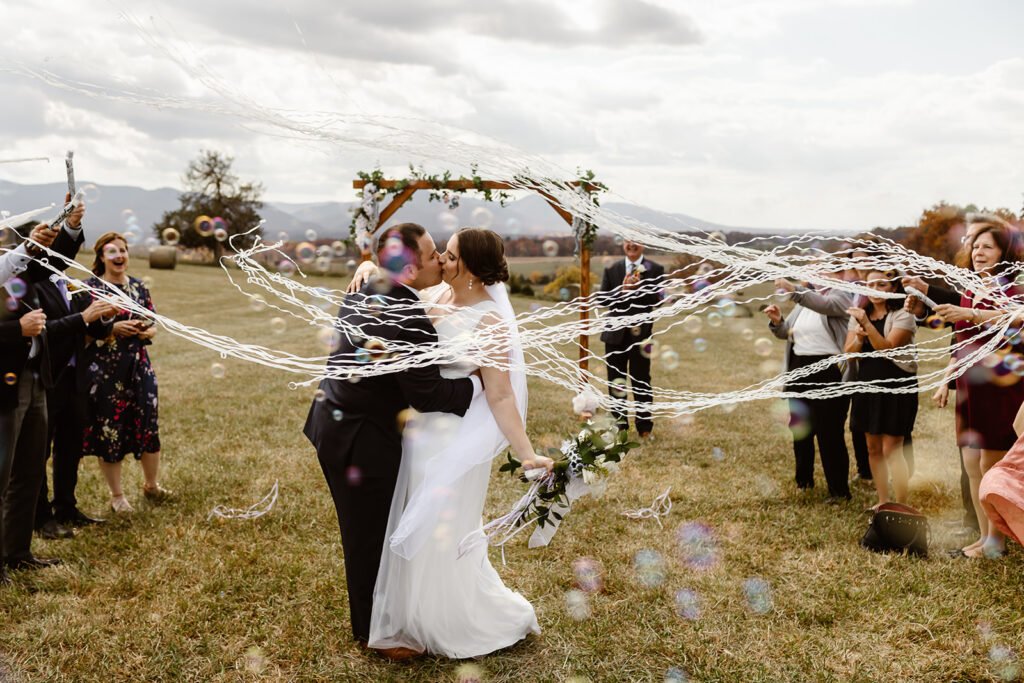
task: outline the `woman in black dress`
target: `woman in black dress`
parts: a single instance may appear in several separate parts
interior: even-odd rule
[[[881,504],[890,501],[888,481],[892,477],[894,502],[907,503],[909,483],[909,469],[902,450],[904,437],[912,431],[917,411],[917,393],[883,393],[868,391],[853,396],[850,422],[852,430],[863,431],[866,435],[872,478]],[[880,351],[908,347],[906,352],[890,357],[867,357],[858,359],[857,380],[866,382],[881,381],[881,386],[896,388],[916,386],[916,357],[912,349],[916,326],[914,316],[902,309],[903,300],[871,296],[863,306],[849,308],[850,324],[844,351],[848,353]],[[865,285],[882,293],[902,292],[902,287],[895,273],[874,270],[869,273]]]
[[[141,462],[144,477],[143,492],[147,498],[159,500],[171,494],[160,486],[157,479],[160,455],[158,419],[157,383],[147,350],[156,331],[151,321],[125,310],[115,318],[110,336],[105,339],[90,339],[86,347],[85,359],[88,379],[89,418],[84,436],[83,454],[99,456],[101,469],[111,492],[111,507],[115,513],[129,513],[134,510],[125,496],[121,484],[121,467],[125,455],[130,453]],[[147,288],[142,281],[127,274],[129,254],[125,238],[116,232],[107,232],[95,244],[94,277],[86,281],[90,287],[100,290],[118,290],[148,310],[155,311]]]

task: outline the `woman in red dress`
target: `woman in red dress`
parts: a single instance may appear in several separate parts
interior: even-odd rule
[[[1003,533],[985,517],[979,495],[979,487],[984,474],[1003,458],[1017,439],[1012,424],[1024,398],[1024,381],[1012,371],[1021,350],[1020,335],[1003,336],[1002,326],[988,324],[1007,314],[999,308],[1003,296],[1016,296],[1022,292],[1003,276],[1003,272],[1020,259],[1016,232],[1002,220],[994,219],[973,226],[969,240],[958,257],[958,265],[969,268],[986,279],[984,290],[963,293],[959,306],[945,304],[937,306],[936,311],[946,322],[954,322],[958,344],[966,344],[956,351],[958,359],[967,357],[995,336],[999,338],[995,351],[973,363],[956,381],[957,393],[956,420],[958,442],[962,449],[964,465],[970,479],[972,499],[979,519],[980,539],[956,552],[968,557],[999,556],[1005,553]]]

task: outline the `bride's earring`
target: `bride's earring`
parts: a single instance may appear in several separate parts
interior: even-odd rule
[[[472,278],[470,278],[468,284],[468,289],[472,290],[473,285],[473,281]]]

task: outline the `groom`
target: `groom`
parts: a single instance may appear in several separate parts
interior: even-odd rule
[[[384,545],[388,518],[402,453],[402,437],[398,423],[399,413],[410,407],[422,412],[449,412],[462,416],[482,386],[478,378],[443,379],[435,365],[362,378],[356,382],[333,378],[323,379],[318,387],[324,392],[312,403],[303,432],[314,445],[336,507],[342,539],[353,636],[364,644],[368,641],[374,586]],[[381,340],[386,347],[391,340],[413,345],[436,343],[437,335],[423,309],[417,291],[441,282],[441,260],[431,236],[419,224],[403,223],[387,230],[377,244],[378,263],[386,242],[401,239],[408,260],[381,292],[386,304],[376,310],[366,307],[366,301],[377,294],[373,283],[346,296],[340,308],[336,327],[342,334],[338,347],[327,362],[331,369],[355,368],[367,355],[367,339]],[[413,652],[383,651],[388,656],[403,658]],[[374,355],[380,347],[374,342]]]

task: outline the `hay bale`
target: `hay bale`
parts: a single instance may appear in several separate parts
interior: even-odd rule
[[[149,263],[151,268],[156,269],[175,269],[177,260],[177,248],[170,246],[160,246],[152,249],[149,255]]]

